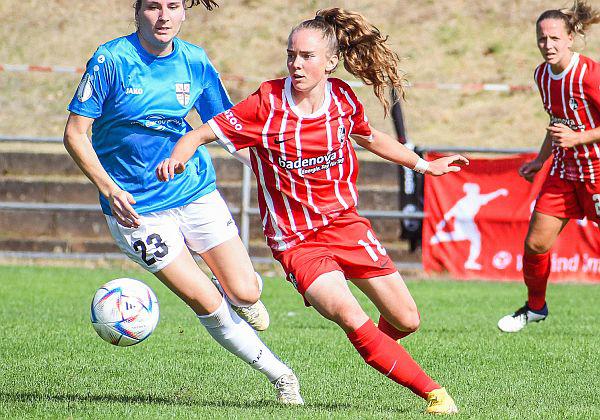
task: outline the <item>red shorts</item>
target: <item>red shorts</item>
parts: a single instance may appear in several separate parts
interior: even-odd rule
[[[386,251],[377,239],[368,220],[358,215],[355,209],[350,209],[339,216],[328,225],[318,230],[312,235],[290,249],[281,252],[273,251],[274,258],[280,262],[287,275],[287,280],[291,282],[302,296],[315,279],[323,274],[334,271],[342,271],[347,279],[365,279],[392,274],[398,271]]]
[[[581,219],[585,216],[591,221],[600,223],[600,183],[583,182],[566,180],[556,176],[547,176],[539,194],[534,210],[540,213],[561,218],[577,219]]]

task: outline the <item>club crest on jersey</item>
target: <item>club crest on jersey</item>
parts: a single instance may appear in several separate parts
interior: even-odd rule
[[[343,144],[346,138],[346,130],[344,126],[342,125],[341,124],[338,128],[337,133],[337,137],[341,145],[342,144]]]
[[[578,104],[575,98],[570,98],[569,103],[569,107],[574,111],[578,109]]]
[[[189,104],[190,98],[190,83],[177,83],[175,84],[175,88],[176,96],[178,101],[182,106],[186,106]]]

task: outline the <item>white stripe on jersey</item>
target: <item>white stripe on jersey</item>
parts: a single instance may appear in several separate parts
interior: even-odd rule
[[[295,133],[295,138],[297,154],[298,154],[297,158],[301,160],[301,152],[300,131],[302,123],[302,118],[299,114],[297,117],[298,118]],[[309,203],[315,210],[316,213],[317,211],[312,201],[312,197],[310,194],[310,189],[305,178],[299,173],[299,175],[303,180],[304,183],[307,188],[307,195]],[[307,209],[303,205],[302,207],[307,223],[307,229],[313,229],[313,225],[309,214]]]
[[[583,78],[587,70],[587,63],[582,66],[579,82],[581,96],[584,106],[588,118],[592,129],[596,127],[592,116],[589,109],[587,101],[584,94],[583,87]],[[595,181],[595,174],[593,168],[593,163],[592,159],[589,159],[589,151],[586,144],[584,148],[586,151],[586,157],[588,157],[588,165],[590,172],[590,180],[593,184]],[[598,152],[598,147],[596,143],[594,143],[594,147],[596,152],[596,157],[600,159],[600,155]]]
[[[208,123],[217,137],[217,142],[230,153],[236,153],[236,148],[229,139],[222,131],[219,126],[215,123],[213,119],[209,119]]]
[[[543,84],[544,76],[546,75],[546,71],[547,65],[543,65],[543,66],[538,67],[538,70],[536,74],[539,73],[540,69],[540,67],[543,67],[542,72],[542,74],[539,83],[540,89],[542,93],[542,100],[544,105],[546,102],[546,96],[545,91],[543,88]]]
[[[358,205],[358,196],[355,187],[351,181],[351,178],[354,172],[353,161],[351,158],[351,153],[350,146],[351,145],[347,144],[350,167],[347,179],[347,182],[350,187],[350,192],[356,205]],[[349,95],[344,89],[340,88],[340,90],[344,95],[353,109],[353,114],[357,113],[356,112],[356,105]],[[354,126],[354,121],[351,115],[349,117],[350,123],[350,127],[348,135],[348,144],[350,141],[350,135]]]
[[[578,167],[580,175],[580,180],[584,180],[584,170],[582,165],[579,159],[579,149],[576,145],[574,148],[574,157]],[[578,64],[579,58],[577,57],[576,63],[575,63],[571,72],[571,76],[569,84],[569,97],[574,99],[573,89],[574,83],[574,77],[576,72],[575,70]],[[581,119],[579,113],[577,109],[573,109],[574,114],[578,125],[581,125]],[[590,162],[588,158],[588,165]],[[586,149],[584,146],[584,150]],[[589,152],[587,155],[589,156]]]
[[[547,90],[548,94],[547,95],[548,103],[547,110],[550,111],[552,106],[552,99],[550,94],[551,90],[550,91],[552,77],[551,79],[550,74],[548,74]],[[546,71],[549,67],[549,64],[546,64]]]
[[[561,81],[561,98],[564,116],[568,119],[568,116],[566,108],[565,93],[565,83],[566,77],[563,77]],[[566,152],[565,148],[562,148],[563,157],[561,160],[561,168],[560,177],[563,178],[565,177],[565,163],[564,158],[566,154]]]
[[[286,245],[283,239],[283,235],[278,225],[277,220],[278,216],[275,210],[271,195],[268,190],[266,185],[261,161],[259,158],[256,148],[251,148],[251,151],[254,153],[257,164],[259,180],[267,206],[267,210],[272,227],[275,231],[275,236],[271,239],[277,242],[277,249],[281,250],[286,249]],[[271,120],[274,114],[274,107],[272,106],[267,120],[263,128],[262,134],[264,147],[267,148],[267,135]],[[272,157],[270,155],[270,160],[274,165]],[[270,99],[272,103],[272,97],[270,94]],[[266,225],[262,226],[266,228]]]
[[[342,118],[345,114],[337,96],[335,94],[332,88],[331,94],[339,113],[338,119],[338,123],[340,127],[344,127]],[[343,179],[344,173],[344,165],[338,165],[339,171],[339,177],[335,180],[336,194],[339,194],[339,180]],[[338,138],[341,146],[339,150],[340,151],[339,156],[340,159],[343,158],[343,150],[348,145],[342,145],[340,139]],[[357,203],[353,194],[353,188],[350,186],[349,190],[351,194],[355,204]],[[341,199],[340,203],[341,202],[345,209],[349,208],[345,200]],[[348,151],[348,158],[350,159],[351,156],[349,148]],[[347,142],[350,142],[350,139],[347,139]]]
[[[281,94],[282,104],[282,108],[284,112],[279,133],[280,151],[284,160],[286,159],[285,146],[284,141],[285,141],[284,137],[285,129],[287,124],[287,120],[289,113],[286,102],[285,93],[283,89]],[[293,232],[302,240],[304,240],[304,235],[297,231],[297,229],[294,216],[291,210],[287,196],[285,194],[281,194],[282,199],[287,213],[290,221],[290,227]],[[292,175],[288,169],[284,169],[286,173],[288,179],[289,179],[293,196],[297,199],[295,195],[295,189],[294,182]]]
[[[326,120],[326,132],[328,144],[328,153],[330,154],[333,149],[333,143],[331,129],[331,116],[329,110],[325,110]],[[341,205],[347,210],[349,207],[341,195],[339,187],[339,179],[334,179],[334,189],[336,197]],[[330,168],[327,168],[326,173],[328,180],[331,180],[331,172]],[[328,82],[327,88],[331,90],[331,83]],[[332,92],[332,97],[336,96]],[[339,164],[338,167],[342,167]]]

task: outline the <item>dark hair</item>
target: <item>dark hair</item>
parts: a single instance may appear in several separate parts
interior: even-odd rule
[[[575,0],[573,6],[570,8],[556,9],[547,10],[541,14],[537,20],[536,27],[545,19],[551,19],[562,20],[568,33],[581,36],[585,39],[585,31],[593,24],[600,22],[600,13],[589,5],[586,0]]]
[[[204,5],[207,10],[211,11],[215,7],[220,7],[215,1],[211,0],[181,0],[183,4],[186,9],[200,4]],[[140,11],[141,7],[142,0],[137,0],[133,5],[136,15]]]
[[[385,87],[394,89],[404,97],[404,90],[405,78],[399,68],[399,56],[386,45],[387,37],[382,36],[379,30],[365,19],[361,14],[339,8],[320,9],[314,18],[301,23],[292,29],[290,37],[297,31],[303,29],[311,29],[320,31],[329,45],[330,54],[337,54],[348,72],[358,77],[367,85],[372,85],[375,94],[384,107],[384,112],[387,116],[390,105],[385,94]]]

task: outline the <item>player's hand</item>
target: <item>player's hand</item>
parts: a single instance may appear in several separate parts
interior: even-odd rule
[[[561,123],[549,126],[546,130],[550,133],[550,137],[552,141],[553,145],[560,147],[568,148],[576,146],[581,144],[581,140],[579,132],[574,131],[567,126]]]
[[[140,226],[139,216],[132,206],[136,201],[130,193],[119,188],[117,188],[111,192],[108,197],[109,204],[113,215],[116,218],[117,222],[123,226],[131,228],[135,228]]]
[[[436,176],[440,176],[450,172],[456,172],[460,171],[462,166],[468,165],[469,163],[468,159],[461,155],[455,155],[444,157],[429,162],[429,166],[426,173],[430,175]]]
[[[158,179],[163,182],[166,182],[174,178],[175,174],[182,173],[185,169],[185,164],[176,159],[171,158],[167,158],[162,161],[158,166],[156,170],[156,174]]]
[[[535,175],[541,170],[543,166],[543,162],[541,162],[536,159],[527,162],[520,167],[518,171],[519,175],[529,182],[533,182]]]

